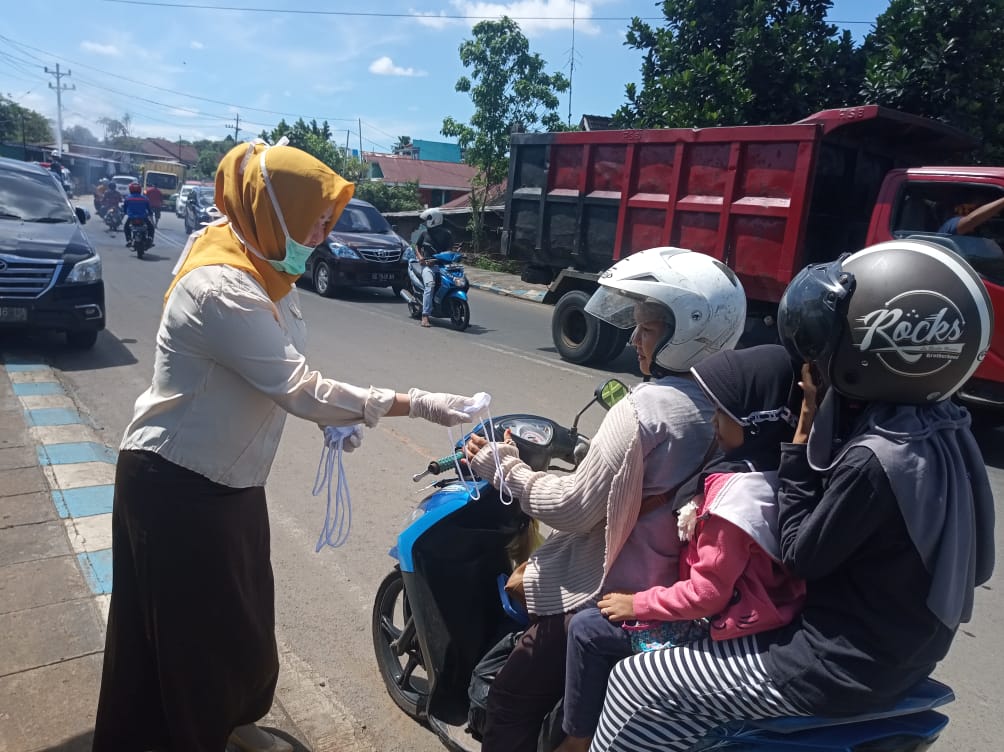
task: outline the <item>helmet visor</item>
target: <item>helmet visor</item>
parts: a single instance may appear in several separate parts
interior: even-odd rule
[[[606,287],[601,286],[591,296],[584,309],[586,313],[592,315],[609,324],[621,329],[628,329],[636,326],[635,315],[635,306],[639,301],[620,292]]]
[[[792,356],[804,361],[812,362],[828,358],[841,334],[845,304],[854,287],[854,276],[842,270],[842,258],[830,263],[811,265],[799,272],[786,289],[778,306],[778,330],[781,341]]]

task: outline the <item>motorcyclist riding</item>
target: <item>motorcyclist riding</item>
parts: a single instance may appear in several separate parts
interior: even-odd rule
[[[422,266],[423,295],[421,325],[427,328],[431,326],[429,318],[432,312],[436,275],[433,266],[438,262],[433,258],[433,254],[449,251],[453,244],[452,232],[443,225],[444,215],[438,208],[428,208],[419,215],[421,223],[412,237],[412,246],[417,260]]]
[[[105,213],[114,207],[121,207],[122,195],[118,190],[117,186],[113,181],[109,181],[107,188],[104,193],[101,200],[102,208]]]
[[[152,210],[149,199],[142,195],[140,183],[134,182],[129,184],[129,194],[123,202],[123,208],[127,219],[124,230],[127,245],[131,244],[132,230],[131,221],[135,219],[143,219],[147,226],[150,239],[150,246],[154,245],[153,241],[155,228],[151,219]]]
[[[96,212],[103,217],[105,211],[103,202],[105,194],[107,190],[109,181],[105,178],[101,178],[96,185],[94,192],[94,207]]]

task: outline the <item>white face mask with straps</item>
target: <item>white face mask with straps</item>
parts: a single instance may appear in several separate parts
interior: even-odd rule
[[[487,439],[493,450],[497,449],[494,425],[489,408],[491,397],[487,392],[480,392],[473,395],[473,403],[462,410],[475,422],[481,415],[481,422]],[[464,484],[472,500],[480,500],[480,489],[472,470],[469,472],[470,480],[464,477],[463,467],[460,463],[461,452],[456,452],[453,457],[455,468],[460,482]],[[514,496],[506,484],[502,472],[501,463],[497,451],[493,451],[493,456],[496,468],[496,474],[500,481],[499,490],[502,503],[509,506],[514,500]],[[452,448],[457,445],[451,429],[447,428]]]

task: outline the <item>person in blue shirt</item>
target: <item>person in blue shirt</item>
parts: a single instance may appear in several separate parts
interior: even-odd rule
[[[992,219],[1004,210],[1004,196],[993,201],[981,205],[966,214],[953,216],[946,220],[938,229],[938,233],[953,235],[968,235],[975,231],[979,226]]]
[[[129,185],[129,194],[123,201],[123,210],[127,219],[124,227],[125,237],[127,245],[131,243],[131,237],[132,233],[131,220],[138,218],[145,220],[148,229],[150,240],[150,246],[154,245],[154,233],[155,229],[151,217],[152,211],[149,199],[142,195],[141,187],[138,183],[134,182]]]

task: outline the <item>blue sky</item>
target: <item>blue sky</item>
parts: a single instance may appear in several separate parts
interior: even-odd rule
[[[548,63],[548,69],[568,72],[573,44],[572,0],[516,0],[510,3],[469,0],[381,0],[367,4],[318,0],[157,0],[49,0],[42,16],[34,3],[6,2],[0,36],[0,92],[54,119],[57,99],[43,66],[73,71],[63,82],[77,88],[63,93],[64,127],[81,124],[100,136],[99,118],[131,114],[133,135],[171,138],[223,138],[239,113],[242,138],[299,116],[329,120],[339,142],[348,137],[351,147],[358,148],[360,123],[364,150],[387,151],[400,135],[437,141],[444,115],[466,120],[472,111],[468,96],[454,92],[455,80],[464,73],[456,51],[479,17],[507,14],[518,19],[532,46]],[[640,53],[622,46],[629,17],[636,15],[659,20],[659,5],[653,0],[575,0],[574,69],[570,116],[576,123],[582,114],[609,114],[624,102],[624,83],[639,80]],[[835,0],[829,20],[850,29],[859,42],[887,0]],[[251,12],[249,8],[284,8],[286,12]],[[559,111],[568,116],[569,98],[565,94]],[[334,16],[330,11],[373,14]],[[301,11],[326,10],[327,16]]]

